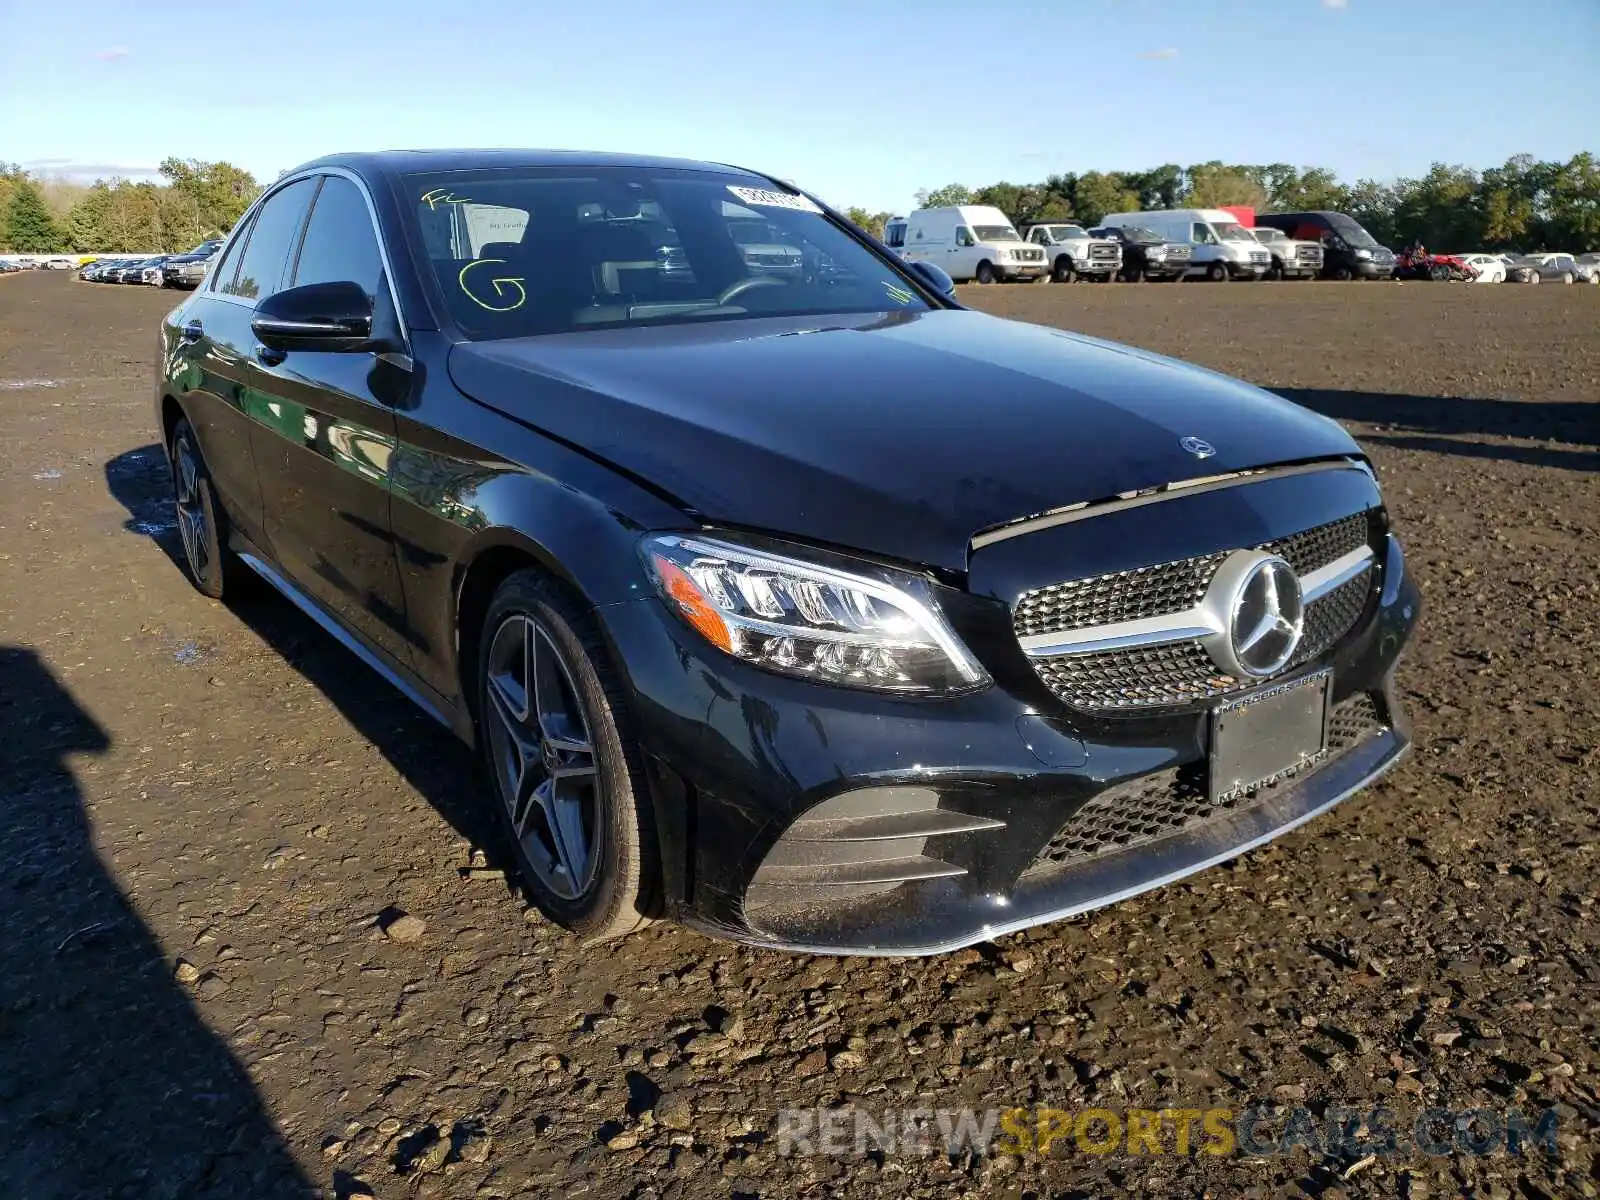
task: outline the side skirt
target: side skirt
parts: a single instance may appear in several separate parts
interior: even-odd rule
[[[370,668],[425,713],[472,746],[475,739],[472,724],[456,706],[450,704],[425,684],[369,646],[251,550],[240,550],[238,554],[241,561]]]

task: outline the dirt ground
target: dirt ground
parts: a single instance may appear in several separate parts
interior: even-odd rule
[[[1402,679],[1416,726],[1417,754],[1388,781],[1263,850],[1114,908],[939,959],[836,960],[745,950],[664,925],[596,954],[524,911],[491,869],[468,875],[487,830],[467,753],[288,606],[268,595],[226,608],[201,598],[181,576],[149,401],[158,319],[176,295],[37,273],[0,279],[0,1191],[4,1197],[619,1196],[1596,1196],[1600,1121],[1600,830],[1600,288],[1365,284],[1025,286],[967,290],[979,307],[1173,353],[1273,388],[1347,422],[1376,460],[1428,606]],[[1556,1113],[1556,1154],[1401,1152],[1374,1160],[1339,1147],[1257,1155],[1089,1154],[1066,1137],[1048,1153],[831,1156],[782,1153],[778,1112],[844,1104],[879,1113],[922,1106],[1085,1110],[1385,1106],[1409,1123],[1425,1107]],[[426,924],[414,941],[384,935],[379,916],[399,908]]]

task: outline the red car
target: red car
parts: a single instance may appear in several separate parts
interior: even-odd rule
[[[1424,250],[1407,250],[1396,255],[1395,277],[1399,279],[1424,279],[1438,282],[1459,281],[1470,281],[1476,278],[1478,271],[1461,256],[1447,254],[1437,255],[1428,253]]]

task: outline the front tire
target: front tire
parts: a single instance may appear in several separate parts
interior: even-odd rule
[[[1052,265],[1052,279],[1058,283],[1071,283],[1077,277],[1069,254],[1062,254],[1057,256]]]
[[[1228,282],[1229,274],[1225,265],[1219,262],[1212,262],[1206,269],[1206,278],[1210,281],[1215,283]]]
[[[529,900],[546,916],[594,943],[619,937],[650,923],[658,905],[659,854],[641,752],[631,738],[631,709],[592,618],[541,572],[529,569],[510,576],[498,589],[487,612],[479,649],[477,688],[480,741],[497,808]]]
[[[985,260],[978,265],[975,278],[977,283],[987,285],[995,283],[997,278],[994,268],[990,262]]]
[[[189,579],[201,593],[213,599],[222,599],[225,594],[239,591],[243,582],[244,567],[227,546],[226,516],[217,500],[212,481],[203,459],[192,426],[183,418],[175,427],[168,452],[168,462],[172,480],[175,513]]]

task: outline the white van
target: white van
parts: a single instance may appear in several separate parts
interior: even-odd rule
[[[956,281],[974,280],[984,284],[1011,279],[1035,280],[1044,276],[1048,268],[1043,248],[1025,243],[1007,216],[996,207],[963,205],[917,210],[905,218],[894,218],[885,225],[885,242],[907,261],[926,261],[940,267]]]
[[[1233,215],[1223,210],[1196,209],[1142,211],[1107,215],[1100,223],[1105,226],[1141,226],[1153,231],[1169,242],[1186,243],[1192,247],[1190,274],[1220,282],[1232,279],[1260,279],[1271,267],[1271,255]]]

